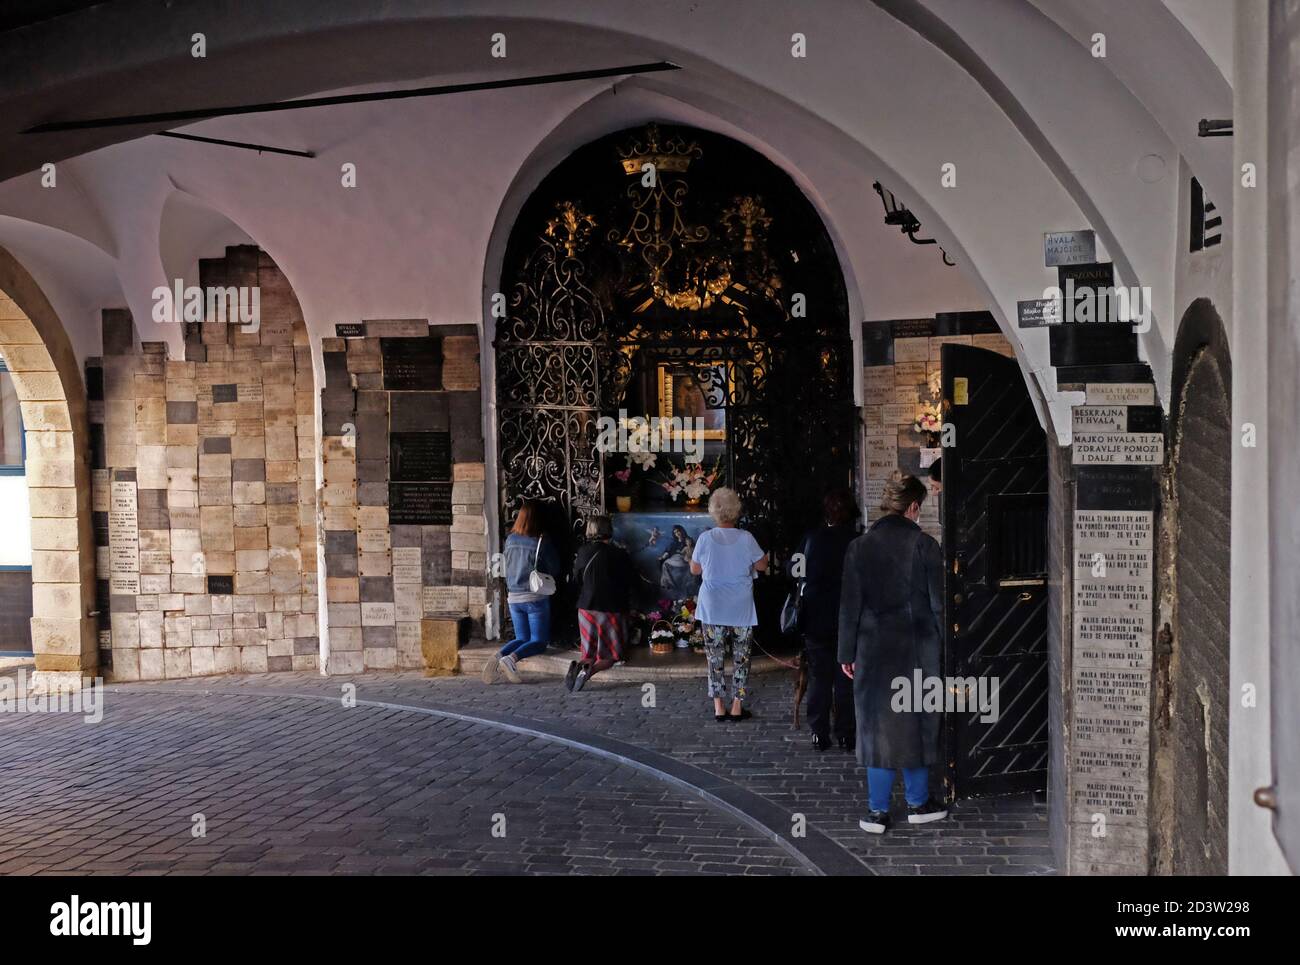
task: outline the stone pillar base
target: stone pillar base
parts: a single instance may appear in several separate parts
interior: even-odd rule
[[[37,670],[31,675],[28,686],[29,694],[40,695],[52,693],[73,693],[82,690],[92,678],[84,677],[81,671],[61,671]]]

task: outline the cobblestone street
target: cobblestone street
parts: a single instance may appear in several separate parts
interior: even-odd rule
[[[374,674],[355,680],[285,673],[108,686],[101,723],[85,724],[79,715],[0,714],[0,873],[156,874],[331,873],[449,873],[1052,874],[1045,810],[1025,797],[959,803],[946,822],[915,828],[903,823],[879,839],[856,828],[863,806],[860,768],[842,751],[814,754],[790,723],[788,677],[759,675],[754,720],[741,724],[717,724],[707,710],[700,680],[594,681],[583,694],[569,695],[550,677],[488,687],[470,676],[428,680],[416,674]],[[355,682],[356,707],[344,707],[345,687]],[[201,819],[205,835],[191,833]]]

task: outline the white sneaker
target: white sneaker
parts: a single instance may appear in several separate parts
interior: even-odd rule
[[[516,662],[513,656],[507,656],[500,659],[499,664],[502,674],[513,684],[517,684],[521,683],[521,676],[517,668]]]
[[[908,806],[908,822],[914,824],[922,824],[944,819],[948,816],[947,808],[935,803],[932,799],[919,806]]]
[[[886,812],[880,812],[870,811],[867,816],[859,821],[860,830],[873,834],[884,834],[890,826],[891,822],[890,815]]]
[[[498,680],[500,673],[500,664],[501,658],[494,654],[489,657],[485,663],[481,675],[482,681],[487,684],[493,684]]]

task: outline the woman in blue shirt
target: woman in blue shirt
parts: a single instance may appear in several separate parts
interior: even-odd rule
[[[752,716],[742,703],[748,696],[747,687],[752,639],[757,620],[752,589],[754,573],[767,570],[768,557],[750,533],[735,526],[742,512],[742,503],[732,488],[720,488],[709,499],[709,512],[717,526],[701,534],[695,546],[690,571],[703,577],[695,617],[703,623],[708,671],[708,695],[713,698],[716,721],[740,721]],[[727,649],[732,652],[733,686],[730,712],[726,703],[728,692],[723,670]]]
[[[529,585],[530,574],[535,569],[559,579],[563,571],[558,551],[553,540],[545,538],[540,508],[534,500],[524,499],[504,548],[508,606],[515,635],[514,639],[501,648],[496,658],[489,658],[482,673],[483,682],[494,683],[503,674],[512,684],[521,682],[517,664],[524,659],[544,652],[550,643],[551,597],[532,591]]]

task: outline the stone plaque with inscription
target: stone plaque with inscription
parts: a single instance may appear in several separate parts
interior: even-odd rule
[[[929,338],[896,338],[894,344],[894,363],[914,362],[919,361],[924,362],[929,360]]]
[[[1150,406],[1155,404],[1155,390],[1153,384],[1131,383],[1086,383],[1086,400],[1088,405],[1139,405]]]
[[[1086,229],[1074,231],[1050,232],[1044,234],[1044,251],[1045,267],[1092,263],[1096,261],[1096,248],[1095,233],[1091,230]]]
[[[1164,460],[1164,438],[1162,433],[1143,432],[1089,432],[1074,434],[1072,442],[1072,464],[1079,466],[1104,465],[1160,465]]]
[[[429,391],[442,389],[441,371],[442,365],[441,340],[425,336],[406,338],[381,338],[381,352],[383,368],[383,388],[389,390],[424,390]]]
[[[875,366],[865,368],[863,385],[864,389],[864,405],[881,405],[893,401],[893,392],[895,384],[894,366]]]
[[[389,518],[392,525],[414,524],[421,525],[450,525],[452,521],[452,484],[448,482],[394,482],[389,484]]]
[[[394,432],[389,435],[390,447],[390,479],[394,481],[450,481],[452,477],[451,437],[449,432]]]

